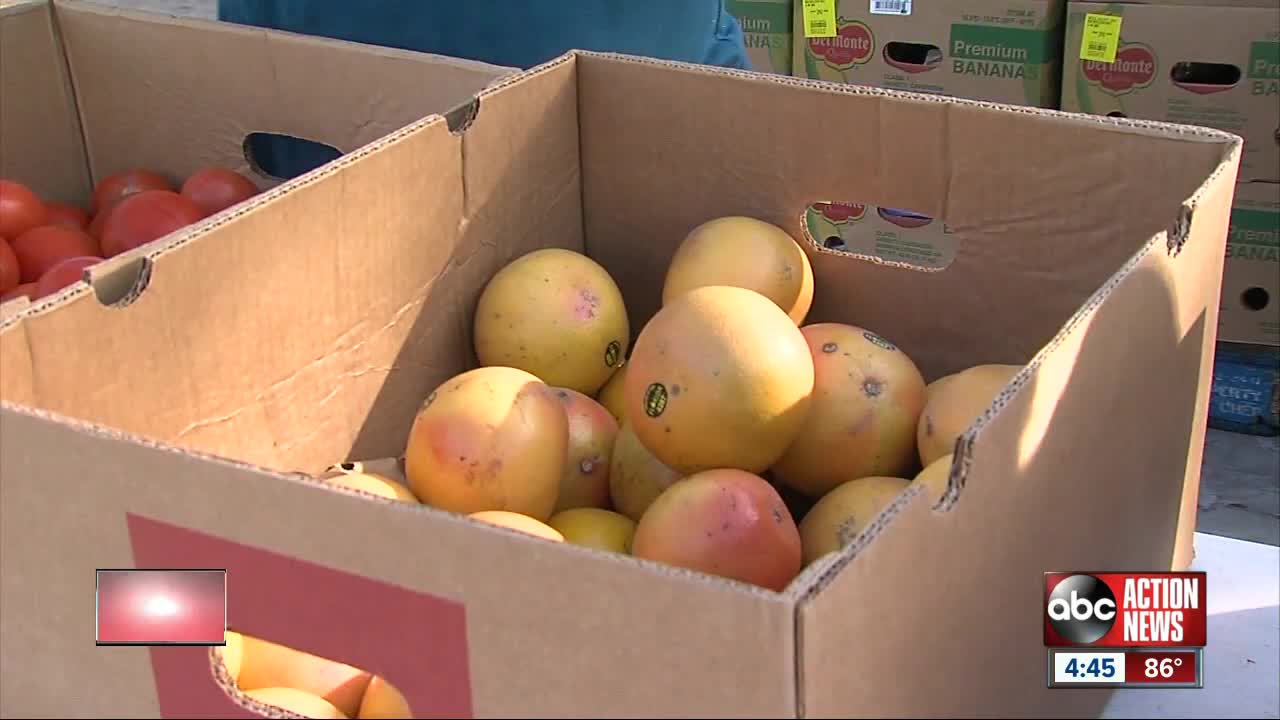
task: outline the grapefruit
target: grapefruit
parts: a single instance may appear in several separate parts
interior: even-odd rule
[[[583,254],[564,249],[552,248],[529,252],[503,267],[485,286],[477,306],[474,323],[474,344],[479,363],[485,366],[508,366],[525,370],[553,386],[570,388],[587,395],[595,395],[626,357],[631,332],[623,298],[614,280],[603,267]]]
[[[348,665],[255,637],[241,634],[240,639],[241,650],[240,669],[237,679],[239,687],[246,692],[275,688],[292,688],[319,698],[330,704],[345,716],[352,716],[358,708],[363,694],[370,681],[369,673]]]
[[[479,521],[515,530],[538,537],[556,542],[563,542],[564,538],[562,534],[545,523],[536,519],[520,513],[498,510],[494,511],[482,511],[470,514],[469,517]]]
[[[767,222],[746,216],[729,216],[714,219],[697,226],[685,237],[668,266],[662,296],[664,305],[686,292],[699,287],[720,285],[740,287],[758,292],[776,304],[799,326],[808,313],[813,300],[814,282],[810,261],[804,251],[784,229]]]
[[[672,484],[681,478],[682,474],[661,463],[644,445],[635,434],[629,423],[624,423],[617,434],[611,458],[609,478],[611,499],[614,510],[637,522],[650,504]]]
[[[374,676],[366,690],[356,717],[361,720],[392,720],[409,719],[414,717],[406,699],[400,691],[389,682],[380,676]]]
[[[625,394],[625,379],[628,367],[624,363],[609,379],[601,389],[596,396],[599,403],[606,408],[620,426],[625,418],[624,402]]]
[[[417,499],[406,486],[380,474],[367,472],[350,472],[344,471],[332,477],[326,478],[326,482],[366,492],[389,499],[412,503],[418,503]]]
[[[848,479],[877,475],[903,476],[911,471],[916,461],[916,426],[925,402],[926,383],[913,361],[891,342],[861,327],[834,323],[822,323],[801,328],[813,359],[815,378],[811,408],[794,442],[771,470],[776,480],[817,499]]]
[[[243,650],[243,636],[233,631],[226,631],[225,635],[226,645],[219,649],[221,661],[230,678],[234,682],[238,682],[242,662]]]
[[[917,444],[921,464],[927,466],[937,459],[954,451],[956,441],[991,404],[999,393],[1021,369],[1020,365],[986,364],[973,367],[936,381],[918,421],[917,430]]]
[[[918,473],[912,482],[917,484],[921,484],[927,487],[931,503],[937,503],[945,493],[949,484],[949,477],[954,458],[954,454],[947,454],[935,460]]]
[[[793,519],[775,488],[758,475],[735,469],[714,469],[692,475],[675,483],[651,504],[637,525],[632,545],[634,556],[759,586],[781,592],[801,570],[801,539]]]
[[[803,335],[787,315],[765,296],[744,288],[709,285],[684,293],[659,310],[641,331],[628,366],[625,389],[627,419],[639,439],[664,464],[685,474],[716,468],[735,468],[754,473],[763,472],[780,458],[799,432],[809,408],[814,384],[814,364]]]
[[[405,475],[410,490],[425,504],[463,514],[489,510],[510,510],[544,521],[551,516],[558,498],[560,481],[568,451],[568,419],[560,402],[543,382],[525,371],[507,367],[483,367],[461,373],[437,387],[423,403],[412,425],[405,453]]]
[[[635,521],[619,513],[599,508],[582,507],[560,511],[548,521],[548,525],[560,533],[567,543],[625,554],[630,553],[636,525]]]
[[[854,541],[883,510],[909,485],[909,481],[902,478],[872,476],[848,481],[822,497],[805,516],[799,526],[806,566],[826,554],[838,551]]]
[[[329,702],[313,694],[290,687],[269,687],[243,692],[246,696],[256,701],[288,711],[307,718],[333,719],[344,719],[350,717]]]
[[[568,423],[568,453],[560,481],[558,498],[554,512],[575,508],[609,508],[609,465],[618,428],[616,421],[605,408],[593,399],[574,390],[566,388],[553,388],[554,393],[564,406]]]

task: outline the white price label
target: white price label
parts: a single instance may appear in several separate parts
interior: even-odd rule
[[[875,14],[900,15],[906,16],[911,14],[912,10],[912,0],[870,0],[870,13]]]
[[[1086,684],[1109,685],[1125,683],[1125,652],[1056,652],[1054,656],[1053,680],[1055,684]]]

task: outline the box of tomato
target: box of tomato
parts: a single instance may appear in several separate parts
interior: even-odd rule
[[[199,20],[136,12],[71,0],[0,3],[0,257],[0,297],[42,299],[85,277],[86,268],[138,248],[232,208],[248,197],[281,184],[427,116],[448,113],[467,104],[477,92],[516,70],[482,63]]]

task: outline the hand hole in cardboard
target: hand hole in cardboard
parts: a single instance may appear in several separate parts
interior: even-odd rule
[[[883,55],[886,63],[895,68],[904,72],[913,74],[929,71],[939,66],[943,59],[943,53],[937,45],[895,41],[890,41],[883,47]]]
[[[215,649],[219,670],[213,675],[222,691],[234,700],[237,693],[252,701],[309,717],[382,718],[413,718],[409,704],[402,693],[385,679],[359,668],[292,648],[282,644],[228,630],[226,646]]]
[[[1174,64],[1169,73],[1174,85],[1184,90],[1198,94],[1210,94],[1230,89],[1238,83],[1242,75],[1240,68],[1232,64],[1189,61],[1181,61]]]
[[[1124,118],[1128,117],[1126,114],[1120,111],[1111,111],[1106,114],[1107,117]]]
[[[253,171],[261,176],[279,181],[290,180],[342,157],[342,152],[332,146],[319,142],[277,133],[254,132],[248,134],[243,141],[243,150],[246,160]]]
[[[480,98],[474,98],[468,102],[445,113],[446,124],[450,132],[454,134],[462,134],[470,127],[478,115],[480,107]]]
[[[148,287],[152,270],[152,261],[145,256],[134,258],[126,262],[115,262],[99,263],[85,270],[86,278],[100,304],[106,307],[119,308],[126,307],[135,301]]]
[[[934,271],[945,269],[955,258],[957,242],[953,233],[942,220],[909,210],[874,206],[861,203],[834,201],[820,201],[810,205],[804,213],[803,226],[805,233],[819,246],[831,251],[870,258],[919,270]]]
[[[1241,293],[1240,298],[1241,304],[1247,309],[1251,311],[1260,311],[1266,308],[1270,305],[1270,293],[1264,288],[1255,286],[1248,288]]]

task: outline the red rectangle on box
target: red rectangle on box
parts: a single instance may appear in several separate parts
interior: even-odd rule
[[[1071,572],[1045,572],[1044,621],[1044,643],[1050,647],[1203,647],[1206,643],[1207,610],[1206,574],[1201,572],[1105,573]]]
[[[1128,652],[1125,658],[1125,678],[1127,684],[1161,684],[1184,683],[1193,684],[1197,682],[1197,661],[1198,655],[1194,650],[1178,652]]]
[[[226,625],[226,571],[222,569],[98,569],[96,573],[96,641],[98,645],[224,645]]]

